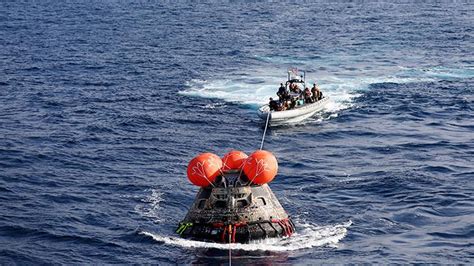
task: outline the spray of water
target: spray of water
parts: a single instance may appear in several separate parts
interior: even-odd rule
[[[299,232],[288,238],[277,238],[267,239],[246,244],[241,244],[237,243],[231,244],[226,244],[214,243],[191,240],[184,239],[176,237],[164,236],[156,233],[144,231],[140,232],[142,234],[150,237],[156,241],[164,244],[186,248],[212,248],[226,250],[263,251],[274,251],[276,252],[291,251],[315,247],[328,246],[336,247],[338,242],[345,237],[347,233],[347,230],[353,222],[349,221],[345,223],[333,225],[321,226],[304,223],[297,223],[296,225]]]
[[[147,196],[146,198],[141,200],[143,202],[142,203],[135,206],[135,211],[139,213],[143,216],[154,220],[154,222],[161,222],[160,210],[161,208],[160,204],[163,200],[163,192],[157,189],[152,189],[151,191],[151,195]]]

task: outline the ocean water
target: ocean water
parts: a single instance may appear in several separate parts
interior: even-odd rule
[[[0,264],[145,264],[227,264],[229,248],[234,264],[415,263],[472,263],[474,256],[474,7],[472,1],[420,2],[381,2],[363,1],[328,3],[324,2],[210,1],[1,1],[0,10]],[[256,115],[256,108],[276,92],[279,83],[285,80],[288,66],[306,70],[307,81],[318,83],[331,102],[327,108],[302,124],[268,129],[264,148],[273,151],[279,162],[279,174],[270,186],[296,223],[298,233],[291,238],[266,240],[258,243],[223,245],[178,239],[174,230],[192,202],[197,190],[185,177],[187,162],[200,152],[212,152],[221,156],[233,148],[249,153],[258,149],[263,132],[263,124]]]

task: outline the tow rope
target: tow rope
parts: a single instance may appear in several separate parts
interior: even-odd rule
[[[264,145],[264,141],[265,137],[269,122],[269,119],[271,114],[271,110],[268,111],[270,112],[268,112],[266,121],[264,131],[262,138],[261,144],[260,146],[260,150],[262,150]]]
[[[232,251],[230,247],[232,239],[231,238],[232,233],[233,235],[232,230],[232,225],[230,224],[228,225],[229,233],[229,266],[231,266],[232,262]],[[234,231],[235,233],[235,230]]]

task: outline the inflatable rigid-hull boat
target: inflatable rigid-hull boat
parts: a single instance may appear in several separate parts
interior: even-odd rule
[[[322,110],[326,106],[329,101],[328,97],[325,97],[320,100],[316,102],[301,105],[289,110],[281,111],[270,111],[269,105],[263,105],[258,109],[258,113],[259,117],[265,121],[268,119],[269,121],[269,125],[276,126],[280,125],[297,123],[302,121],[312,116],[317,112]]]

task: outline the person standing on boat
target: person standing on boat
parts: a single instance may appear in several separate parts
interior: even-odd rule
[[[292,82],[290,82],[289,87],[290,92],[293,92],[294,94],[295,90],[295,86],[294,88],[295,84]]]
[[[311,103],[315,102],[313,100],[312,94],[309,88],[307,87],[306,87],[303,93],[305,103]]]
[[[279,86],[278,92],[282,92],[286,90],[286,89],[283,83],[280,83],[280,88]]]
[[[290,86],[290,90],[292,93],[296,93],[297,94],[301,93],[301,90],[296,83],[291,83]]]
[[[316,83],[314,83],[312,88],[311,90],[313,101],[314,102],[315,102],[321,99],[322,98],[322,94],[319,88]]]
[[[289,93],[283,84],[284,83],[281,83],[277,93],[277,95],[279,98],[280,102],[283,102],[288,99],[290,95],[289,94]]]

